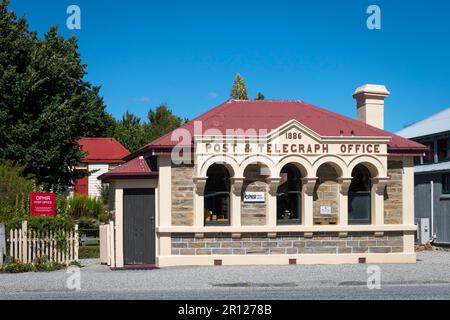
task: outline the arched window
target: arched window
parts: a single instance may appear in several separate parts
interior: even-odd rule
[[[225,166],[217,164],[213,164],[207,171],[207,179],[204,193],[205,225],[230,225],[230,174]]]
[[[281,181],[277,191],[277,216],[278,224],[301,224],[301,176],[299,171],[295,165],[289,164],[282,168],[280,175],[281,177]]]
[[[371,176],[369,170],[363,165],[357,165],[354,169],[352,173],[352,181],[349,189],[348,198],[348,223],[353,225],[366,224],[371,224],[372,219],[371,210]]]

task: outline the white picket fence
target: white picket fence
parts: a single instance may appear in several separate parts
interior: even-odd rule
[[[65,238],[65,243],[63,246],[58,244],[54,238],[54,234],[50,231],[46,232],[38,232],[28,229],[27,221],[23,221],[21,229],[16,229],[10,230],[9,236],[7,241],[9,249],[9,256],[15,260],[19,260],[24,263],[29,263],[38,257],[45,257],[51,262],[69,263],[73,261],[78,261],[78,254],[79,242],[78,225],[75,225],[74,231],[66,232],[64,230],[62,234]]]

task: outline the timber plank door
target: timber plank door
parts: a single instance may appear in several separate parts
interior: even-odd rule
[[[155,266],[155,189],[124,189],[123,194],[123,221],[124,265],[127,266]]]

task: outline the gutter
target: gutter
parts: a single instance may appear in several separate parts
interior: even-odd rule
[[[113,180],[134,179],[156,179],[160,176],[158,172],[138,173],[118,173],[116,174],[107,172],[101,175],[97,178],[98,180],[107,181]]]

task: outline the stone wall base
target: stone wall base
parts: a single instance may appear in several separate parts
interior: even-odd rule
[[[386,253],[400,253],[404,252],[404,242],[403,233],[393,232],[387,233],[377,236],[373,233],[367,232],[359,232],[347,233],[344,237],[338,233],[317,232],[310,237],[306,237],[304,233],[278,233],[275,238],[269,238],[265,233],[256,233],[242,234],[241,238],[236,237],[234,238],[229,234],[208,234],[198,240],[193,234],[172,234],[171,241],[171,255],[177,255],[278,255],[285,254],[289,255],[310,254],[363,254]]]
[[[283,265],[296,264],[300,265],[321,264],[358,264],[362,263],[371,264],[412,264],[416,263],[416,253],[392,253],[384,254],[317,254],[295,255],[233,255],[189,256],[162,256],[158,257],[158,267],[183,266],[213,266],[218,263],[224,266],[237,265]]]

